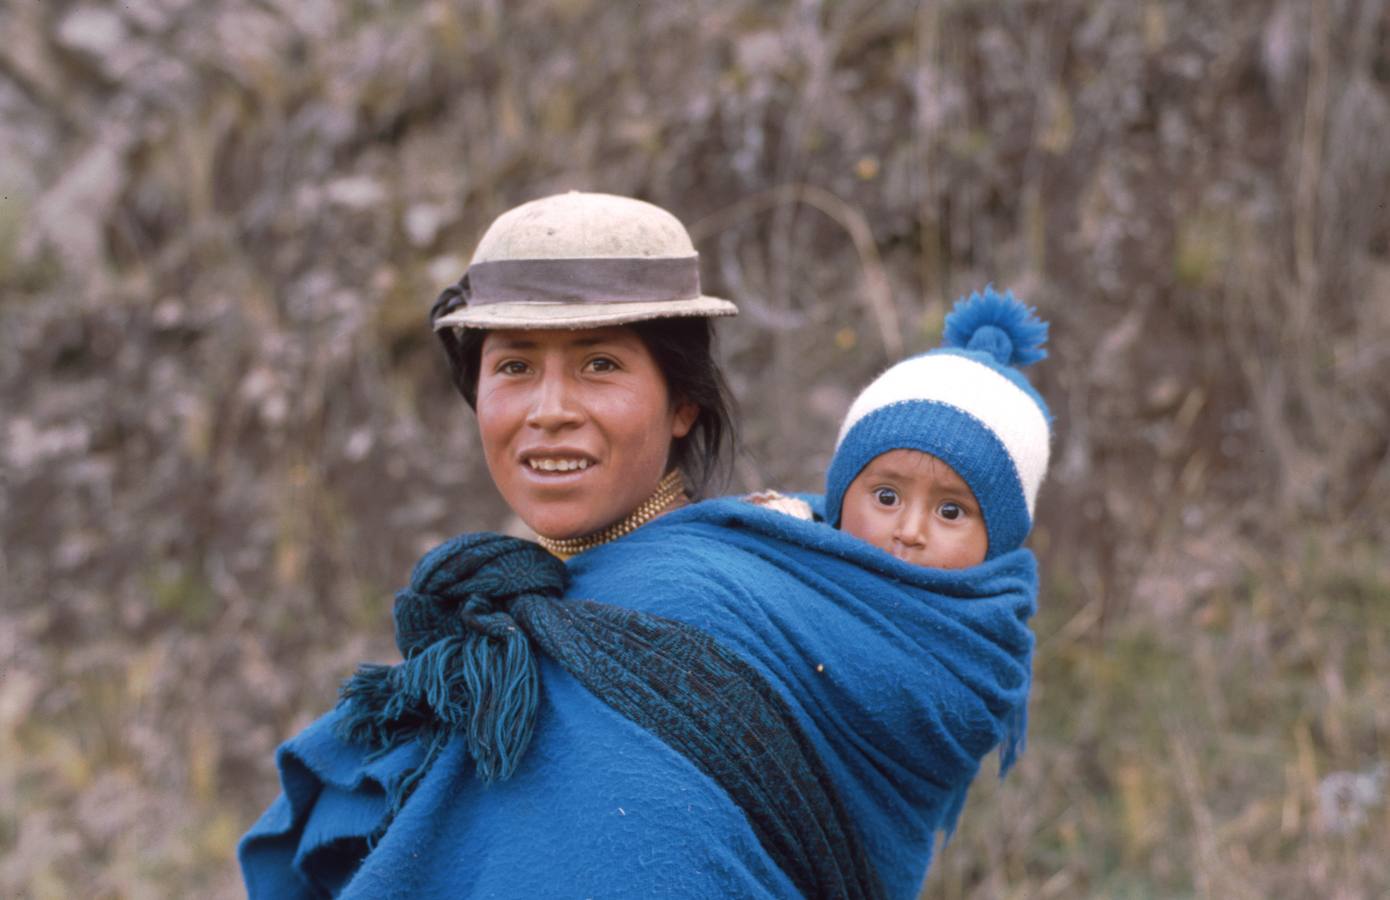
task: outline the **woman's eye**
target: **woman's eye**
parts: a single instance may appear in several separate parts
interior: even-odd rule
[[[507,360],[498,365],[496,370],[499,374],[512,375],[517,375],[524,374],[527,368],[525,363],[519,360]]]
[[[591,371],[599,373],[605,373],[615,371],[618,369],[617,363],[611,359],[604,357],[599,357],[589,361],[588,366]]]
[[[946,502],[941,505],[939,509],[939,513],[943,518],[953,521],[965,516],[964,508],[953,502]]]
[[[880,505],[887,506],[893,506],[897,505],[899,499],[896,491],[890,488],[877,488],[874,493],[875,499]]]

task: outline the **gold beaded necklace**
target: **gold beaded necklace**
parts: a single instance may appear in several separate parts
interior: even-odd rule
[[[662,478],[653,494],[625,518],[599,531],[583,537],[567,539],[554,539],[543,536],[536,538],[542,547],[564,561],[582,552],[626,535],[655,518],[669,507],[676,499],[684,494],[685,487],[680,471],[674,469]]]

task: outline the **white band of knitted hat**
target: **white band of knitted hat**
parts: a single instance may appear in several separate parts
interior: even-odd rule
[[[970,358],[947,351],[939,351],[898,363],[865,388],[850,408],[837,439],[837,449],[857,421],[875,410],[894,403],[911,400],[935,401],[958,408],[977,418],[1000,439],[1013,461],[1023,488],[1029,516],[1033,516],[1035,500],[1048,463],[1048,423],[1037,402],[1025,391],[994,369]]]

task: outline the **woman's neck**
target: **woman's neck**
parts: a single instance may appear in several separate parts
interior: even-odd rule
[[[674,469],[662,478],[653,494],[622,519],[589,535],[568,539],[553,539],[539,534],[537,539],[541,546],[562,560],[566,560],[578,554],[626,535],[666,513],[683,506],[688,502],[682,477],[678,469]]]

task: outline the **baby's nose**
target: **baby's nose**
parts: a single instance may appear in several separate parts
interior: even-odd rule
[[[926,541],[925,524],[925,517],[918,512],[906,509],[898,518],[894,532],[894,539],[902,544],[913,547],[925,546]]]

